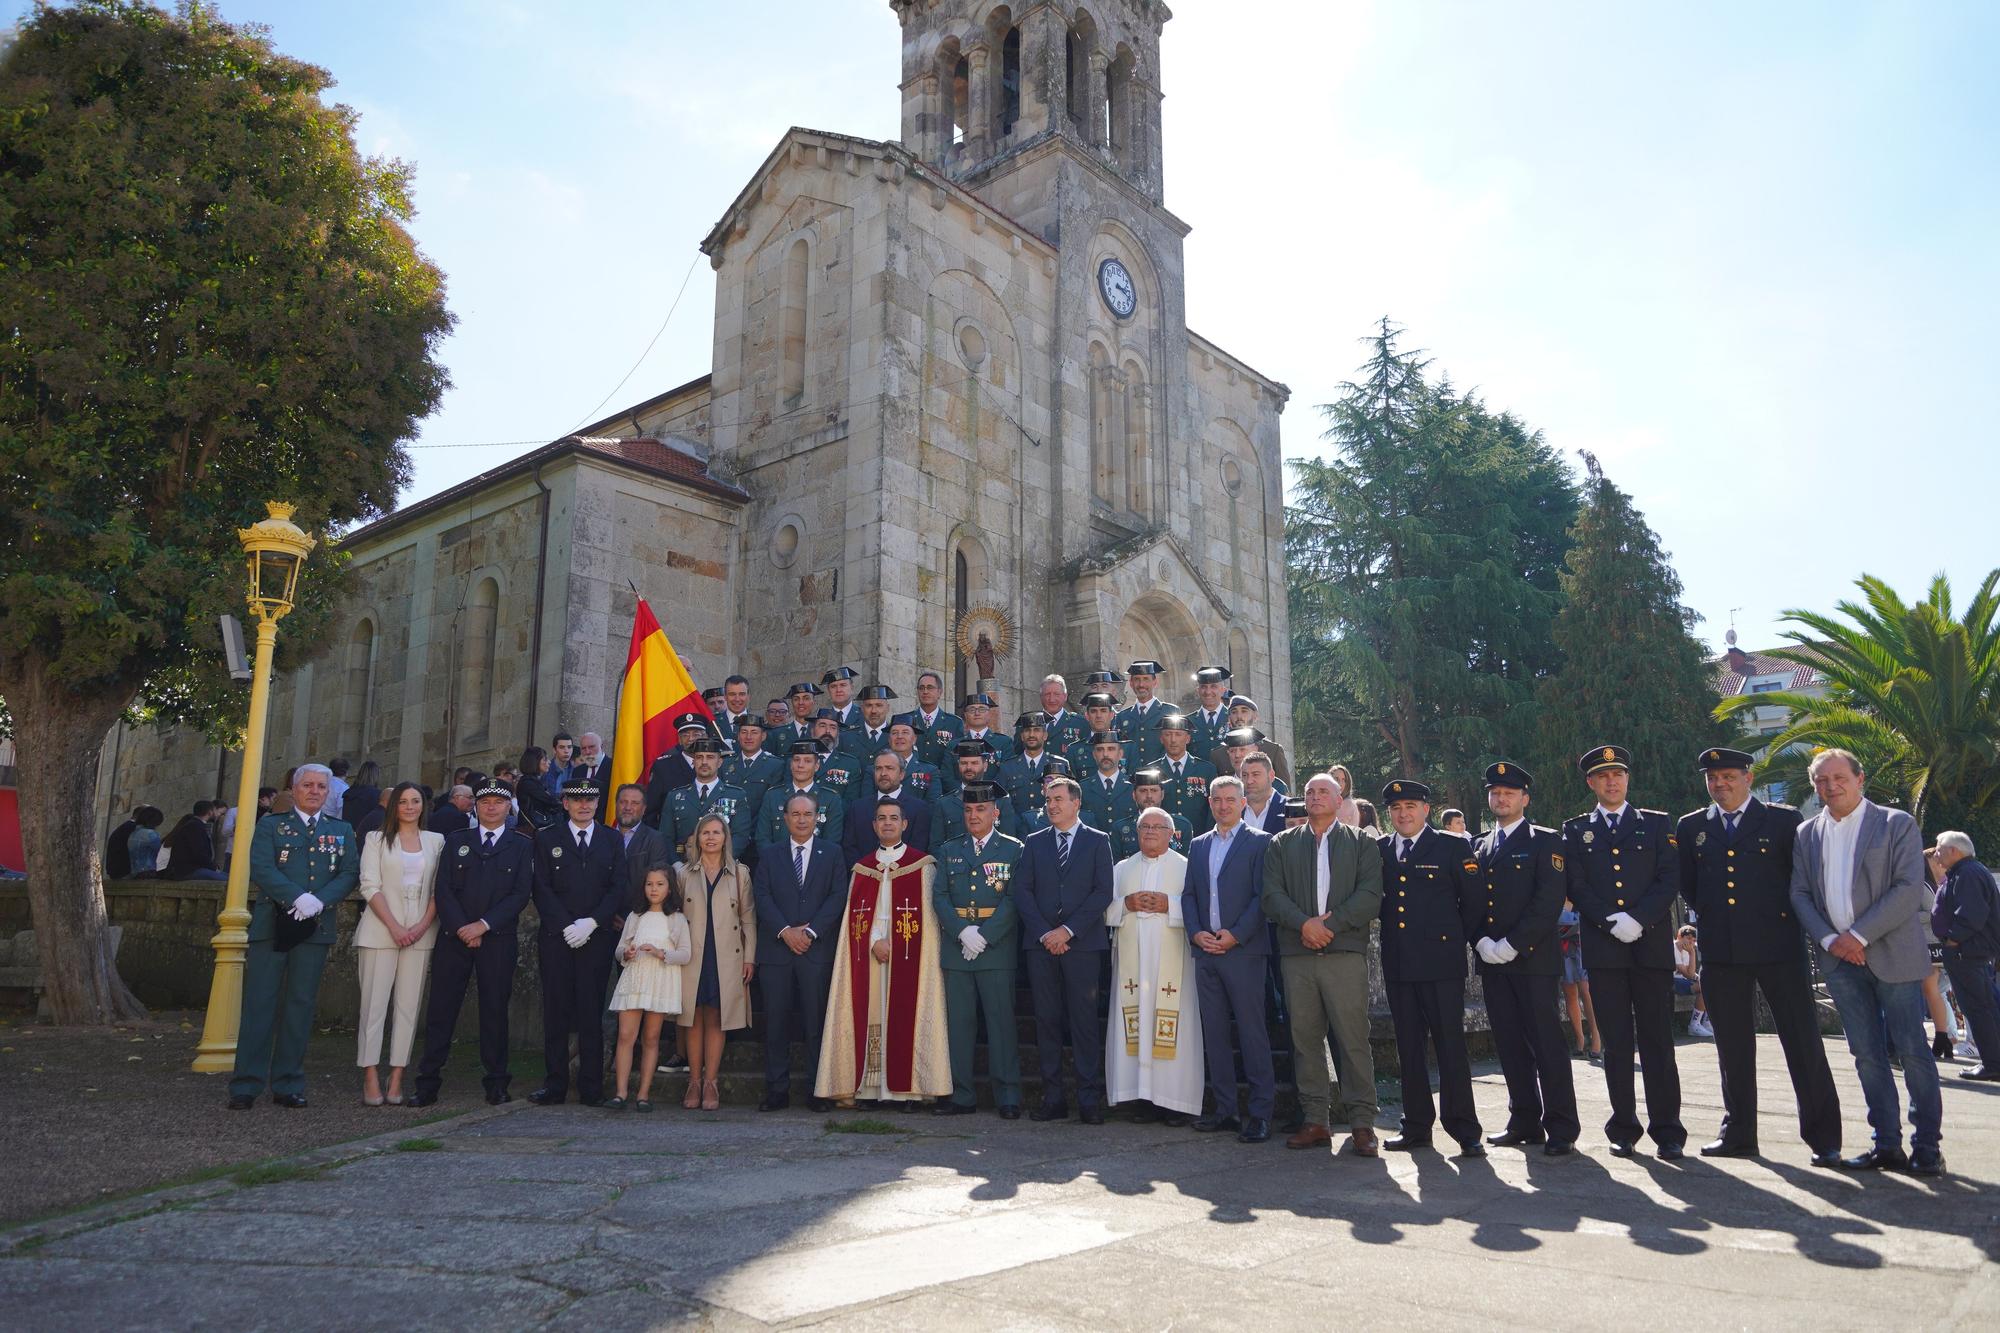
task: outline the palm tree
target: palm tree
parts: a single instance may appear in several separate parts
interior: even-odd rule
[[[1824,698],[1788,691],[1730,697],[1716,708],[1718,718],[1760,704],[1786,707],[1793,715],[1785,730],[1770,738],[1764,777],[1805,786],[1805,765],[1813,749],[1839,747],[1857,754],[1867,772],[1870,797],[1909,809],[1930,835],[1949,828],[1965,829],[1987,855],[2000,852],[2000,568],[1989,573],[1961,617],[1954,620],[1950,580],[1941,573],[1932,580],[1926,599],[1908,605],[1884,581],[1869,575],[1857,580],[1866,604],[1842,601],[1835,616],[1794,609],[1785,618],[1804,629],[1785,633],[1789,644],[1771,655],[1819,671],[1831,688]]]

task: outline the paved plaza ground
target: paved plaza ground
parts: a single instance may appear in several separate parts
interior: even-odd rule
[[[1486,1162],[1457,1163],[1438,1155],[1333,1158],[1150,1125],[1081,1126],[853,1113],[686,1113],[674,1102],[649,1115],[513,1104],[305,1153],[278,1165],[102,1204],[0,1234],[0,1324],[6,1327],[463,1328],[807,1325],[859,1328],[1442,1328],[1993,1327],[2000,1284],[2000,1089],[1945,1078],[1946,1179],[1847,1175],[1808,1168],[1775,1040],[1762,1039],[1764,1160],[1617,1161],[1604,1150],[1602,1077],[1577,1065],[1586,1128],[1582,1155],[1557,1160],[1500,1149]],[[1688,1124],[1698,1140],[1715,1127],[1720,1105],[1712,1047],[1681,1046]],[[1849,1151],[1865,1146],[1861,1098],[1841,1041],[1828,1043],[1846,1114]],[[263,1106],[225,1123],[243,1157],[289,1115]],[[1496,1072],[1481,1074],[1478,1101],[1491,1126],[1505,1101]]]

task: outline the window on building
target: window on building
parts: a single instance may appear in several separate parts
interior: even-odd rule
[[[962,146],[966,140],[970,118],[970,66],[968,58],[960,57],[953,68],[950,97],[951,130],[950,143],[954,146]]]
[[[1021,34],[1018,26],[1009,29],[1002,43],[999,130],[1002,137],[1012,133],[1020,117],[1021,103]]]
[[[780,307],[780,334],[782,365],[780,383],[781,406],[787,410],[797,407],[803,400],[805,378],[809,252],[808,242],[800,237],[790,248],[785,259],[781,282]]]
[[[344,756],[358,758],[365,753],[374,738],[370,735],[372,715],[375,707],[376,631],[372,620],[365,618],[357,623],[349,638],[346,652],[338,751]]]
[[[491,729],[494,666],[497,649],[498,584],[489,576],[477,582],[460,618],[460,677],[456,703],[458,743],[461,749],[485,748]]]
[[[1781,681],[1773,679],[1753,682],[1749,688],[1749,693],[1762,693],[1779,691],[1783,686]]]

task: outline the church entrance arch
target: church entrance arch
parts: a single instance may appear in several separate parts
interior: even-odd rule
[[[1117,659],[1112,665],[1122,671],[1131,660],[1157,659],[1164,668],[1158,689],[1159,697],[1177,706],[1190,691],[1190,679],[1204,651],[1201,632],[1185,606],[1170,594],[1154,590],[1137,599],[1120,620],[1117,639]]]

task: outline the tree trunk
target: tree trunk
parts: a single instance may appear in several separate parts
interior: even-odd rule
[[[61,689],[33,659],[17,660],[20,675],[0,683],[14,721],[20,808],[30,903],[46,995],[56,1024],[68,1026],[98,1024],[143,1017],[146,1010],[118,976],[110,947],[109,924],[93,818],[96,783],[104,735],[129,700],[131,694],[79,697]]]

